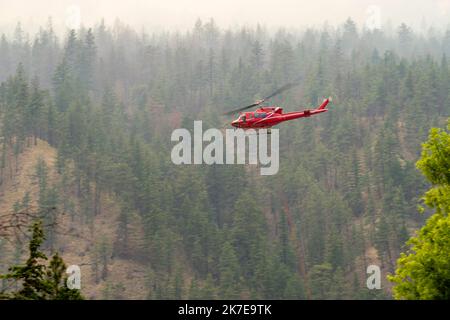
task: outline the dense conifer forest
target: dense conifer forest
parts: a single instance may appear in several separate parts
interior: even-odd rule
[[[405,248],[405,243],[425,221],[429,213],[420,214],[416,207],[429,185],[415,165],[431,127],[443,127],[450,112],[450,30],[419,33],[402,24],[393,30],[365,30],[349,19],[337,28],[328,27],[291,31],[287,29],[269,30],[263,26],[220,29],[213,20],[199,21],[188,31],[144,33],[117,22],[111,26],[103,23],[57,35],[50,21],[35,34],[25,33],[19,23],[14,33],[0,35],[0,188],[14,177],[27,150],[45,143],[56,152],[54,164],[40,158],[34,166],[33,184],[22,199],[6,209],[15,212],[26,210],[32,201],[40,212],[45,212],[45,249],[66,254],[68,249],[54,225],[61,219],[69,219],[72,233],[82,227],[94,230],[96,217],[110,215],[107,203],[113,202],[117,213],[107,224],[113,231],[108,238],[95,238],[84,250],[82,261],[88,261],[91,275],[82,281],[101,284],[102,290],[89,298],[125,298],[129,283],[115,281],[110,266],[117,259],[136,263],[145,269],[139,294],[142,299],[210,298],[299,299],[388,299],[393,296],[386,275],[395,271],[396,261]],[[178,127],[193,129],[193,120],[203,120],[203,127],[220,127],[232,118],[222,116],[223,112],[256,100],[300,76],[301,84],[273,99],[273,103],[292,111],[316,106],[324,97],[333,96],[329,112],[320,116],[293,121],[280,126],[280,171],[274,176],[261,176],[253,165],[174,165],[171,161],[171,132]],[[1,241],[0,246],[0,274],[19,261],[27,243]],[[367,265],[378,264],[383,274],[382,290],[367,290]],[[8,280],[3,279],[0,287],[7,288]],[[2,190],[0,202],[8,195]]]

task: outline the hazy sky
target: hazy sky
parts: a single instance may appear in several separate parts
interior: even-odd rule
[[[271,27],[301,28],[305,26],[322,25],[326,22],[331,25],[341,23],[349,16],[361,25],[383,26],[390,20],[394,26],[402,22],[417,28],[424,26],[446,27],[450,25],[450,0],[260,0],[123,0],[42,0],[38,1],[12,0],[0,0],[0,30],[8,30],[20,20],[25,28],[30,29],[46,23],[48,16],[52,17],[54,26],[60,30],[68,26],[84,25],[89,26],[104,18],[107,23],[111,23],[117,18],[134,27],[141,28],[143,25],[150,29],[184,29],[192,27],[197,18],[206,20],[212,17],[220,27],[262,24]]]

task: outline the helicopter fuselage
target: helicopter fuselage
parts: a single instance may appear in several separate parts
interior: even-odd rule
[[[265,107],[261,107],[254,111],[240,113],[239,119],[234,120],[231,124],[233,127],[245,129],[259,129],[270,128],[282,122],[292,120],[299,118],[307,117],[328,111],[326,107],[330,99],[325,99],[319,107],[315,109],[308,109],[301,111],[291,112],[287,113],[283,113],[283,108],[275,106]]]

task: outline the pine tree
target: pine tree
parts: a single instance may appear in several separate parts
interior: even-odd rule
[[[1,293],[1,297],[7,299],[34,300],[74,300],[83,299],[79,291],[75,289],[70,289],[66,287],[67,278],[64,274],[66,269],[65,264],[58,254],[54,254],[48,266],[41,264],[42,260],[47,260],[47,256],[39,249],[45,238],[41,222],[35,222],[30,229],[32,236],[29,245],[29,257],[24,265],[20,265],[14,266],[9,269],[9,273],[0,276],[5,279],[11,279],[21,283],[21,288],[14,292]]]
[[[329,299],[330,297],[329,292],[332,287],[333,279],[333,270],[331,264],[323,264],[321,265],[316,265],[312,267],[309,273],[309,276],[312,293],[312,299]]]
[[[240,277],[239,272],[239,264],[233,246],[227,241],[223,245],[220,257],[219,267],[220,275],[221,297],[225,299],[238,299],[237,285],[239,282]]]

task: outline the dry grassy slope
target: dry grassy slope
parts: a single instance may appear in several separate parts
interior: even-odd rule
[[[102,212],[96,216],[92,229],[78,219],[73,222],[68,214],[60,214],[58,221],[58,233],[57,248],[61,253],[67,265],[76,264],[81,266],[81,277],[82,293],[89,299],[102,299],[105,285],[122,284],[125,289],[121,294],[124,298],[135,299],[142,299],[146,297],[147,291],[145,284],[145,267],[139,263],[110,256],[108,260],[108,275],[105,281],[95,282],[91,264],[94,260],[95,252],[100,242],[106,240],[109,251],[111,252],[115,237],[115,231],[117,227],[117,221],[118,209],[113,197],[104,194],[102,198]],[[60,178],[54,167],[56,160],[56,150],[43,141],[39,140],[37,146],[29,146],[19,157],[16,171],[14,157],[10,157],[5,171],[3,184],[0,188],[0,212],[10,212],[16,201],[21,201],[26,192],[30,192],[33,207],[35,206],[38,195],[38,187],[34,180],[35,167],[39,158],[44,159],[49,168],[49,183],[53,184],[58,182]],[[142,231],[139,225],[138,219],[134,219],[136,223],[130,226],[130,246],[139,245],[139,241],[142,237]],[[13,257],[1,257],[3,261],[9,260]],[[12,253],[12,248],[8,251]]]
[[[38,187],[33,178],[35,171],[35,165],[40,157],[45,160],[49,167],[53,167],[55,158],[55,150],[45,143],[40,141],[38,146],[26,149],[18,158],[17,167],[14,158],[11,154],[8,155],[7,166],[4,171],[3,183],[0,187],[0,212],[4,213],[5,212],[11,211],[14,203],[22,200],[26,192],[28,191],[33,195],[31,204],[35,206],[38,192]],[[49,183],[53,183],[54,175],[50,175]]]

